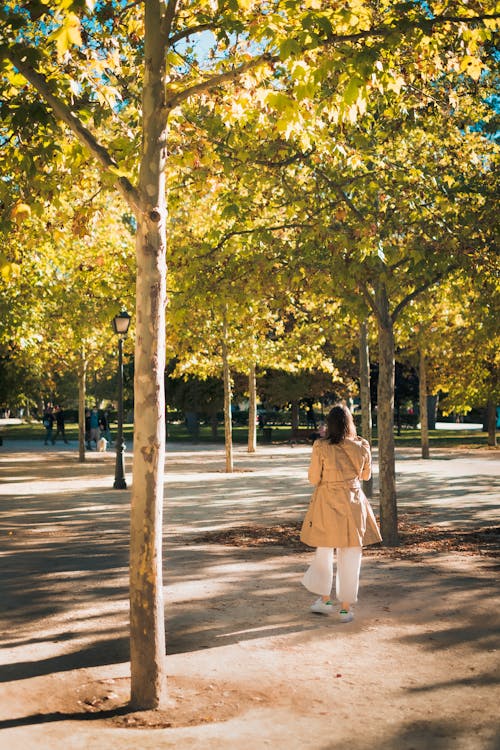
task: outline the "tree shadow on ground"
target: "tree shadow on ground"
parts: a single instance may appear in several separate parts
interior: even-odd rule
[[[59,712],[58,711],[42,714],[34,714],[26,716],[4,720],[0,720],[0,730],[26,726],[39,725],[49,723],[69,721],[95,721],[99,720],[110,719],[130,713],[132,709],[128,704],[111,709],[93,711]]]
[[[398,729],[375,741],[354,741],[353,746],[358,750],[372,750],[376,747],[385,750],[454,750],[458,747],[479,748],[483,750],[500,750],[498,725],[491,721],[484,721],[477,727],[477,731],[481,733],[483,739],[479,739],[474,726],[464,726],[460,721],[434,719],[404,722]],[[345,743],[328,743],[321,746],[321,750],[341,750],[345,747]]]
[[[295,643],[308,643],[332,625],[327,620],[308,613],[310,596],[300,585],[300,578],[310,559],[310,553],[291,554],[286,548],[237,548],[220,545],[186,546],[171,545],[165,554],[168,576],[166,613],[167,653],[174,654],[216,648],[225,645],[265,638],[292,637]],[[494,618],[479,622],[474,618],[474,603],[479,595],[485,600],[498,590],[497,580],[452,569],[441,569],[431,564],[368,558],[364,561],[362,601],[370,612],[370,618],[356,621],[349,632],[355,632],[371,625],[375,617],[382,618],[389,624],[420,624],[421,632],[405,637],[429,650],[453,647],[464,642],[477,651],[491,648],[497,633]],[[107,622],[107,637],[84,645],[76,651],[40,661],[19,662],[0,667],[0,681],[9,681],[54,672],[128,661],[126,622],[117,620],[106,609],[109,599],[125,600],[127,592],[123,585],[113,590],[113,584],[108,580],[105,587],[106,602],[102,601],[102,586],[98,578],[81,595],[86,604],[95,602],[100,634],[104,636],[102,620]],[[460,620],[452,610],[440,621],[441,630],[429,632],[429,611],[410,605],[413,599],[447,602],[456,594],[460,594]],[[95,561],[101,539],[95,539],[85,547],[87,558],[83,557],[83,548],[74,550],[75,558],[65,549],[62,557],[65,567],[83,569],[87,559],[89,582],[100,567]],[[33,620],[32,593],[38,577],[44,571],[39,571],[32,581],[29,576],[16,583],[28,588],[29,596],[18,619],[17,628]],[[60,591],[61,602],[54,608],[55,612],[75,606],[75,594],[69,598]],[[21,645],[32,640],[29,627],[24,642],[21,634],[15,639],[5,638],[4,645]],[[62,634],[65,641],[85,636],[76,629]],[[50,589],[42,588],[38,596],[53,599]],[[211,582],[210,590],[203,591],[203,579]],[[345,629],[337,635],[343,639],[350,636]],[[47,633],[47,640],[54,640],[53,635]]]
[[[0,599],[3,605],[0,620],[4,620],[5,635],[0,639],[4,641],[11,638],[13,628],[17,632],[32,621],[62,614],[92,601],[105,600],[109,602],[126,597],[128,579],[128,499],[119,494],[111,496],[88,491],[82,494],[20,498],[15,520],[6,523],[9,513],[3,508],[0,518],[9,531],[2,533],[2,565],[3,573],[0,577]]]
[[[324,631],[325,621],[309,613],[310,596],[299,584],[310,555],[275,547],[252,549],[193,543],[193,533],[256,521],[263,523],[302,516],[311,492],[306,482],[296,480],[307,460],[301,454],[299,470],[287,455],[277,455],[272,476],[268,467],[254,474],[214,475],[209,481],[197,482],[174,475],[167,481],[166,608],[168,654],[178,654],[256,639],[286,636],[298,643],[309,643]],[[15,518],[15,533],[3,537],[1,592],[5,630],[3,645],[32,644],[42,619],[47,641],[93,638],[92,642],[71,653],[49,659],[6,665],[0,673],[3,681],[19,679],[81,667],[126,661],[126,630],[129,503],[129,492],[88,490],[59,494],[56,482],[50,494],[24,496],[20,492],[0,514],[4,526]],[[385,618],[386,622],[421,625],[420,642],[429,648],[466,643],[478,650],[490,647],[492,636],[491,621],[477,622],[474,618],[474,604],[479,593],[484,597],[496,594],[496,578],[464,573],[456,568],[439,568],[439,557],[422,559],[421,563],[367,558],[363,571],[363,598],[373,617]],[[459,592],[462,611],[459,620],[448,612],[445,616],[450,627],[441,629],[437,643],[428,642],[428,613],[411,606],[413,596],[444,603]],[[442,484],[430,475],[423,484],[422,476],[406,476],[401,492],[426,494],[426,512],[441,511]],[[451,506],[445,510],[451,523],[481,524],[483,509],[474,505],[460,508],[457,521]],[[337,636],[342,639],[371,623],[361,619]],[[75,625],[62,631],[59,623],[69,612]],[[453,477],[455,488],[471,482],[470,475]],[[475,477],[475,488],[491,483],[492,477]],[[29,476],[37,474],[34,461],[23,468]],[[89,625],[96,618],[96,630],[108,639],[99,640]],[[191,474],[198,470],[196,455],[189,464]],[[199,592],[204,580],[211,583],[211,591]]]
[[[59,453],[52,453],[44,455],[43,462],[39,463],[34,462],[32,453],[25,452],[5,454],[2,458],[1,465],[2,483],[6,484],[33,481],[40,482],[63,479],[69,470],[72,480],[100,477],[110,477],[112,486],[114,467],[114,456],[112,452],[100,453],[94,452],[86,456],[85,462],[79,462],[77,453],[63,451]]]
[[[28,679],[38,676],[84,668],[88,668],[125,662],[129,660],[129,640],[125,637],[112,637],[88,644],[73,652],[35,661],[29,661],[0,665],[0,682],[8,682]]]
[[[232,548],[217,545],[205,545],[201,548],[170,549],[168,555],[169,583],[177,592],[186,587],[185,598],[167,609],[168,650],[171,654],[214,647],[245,640],[293,633],[295,642],[307,642],[329,623],[309,613],[308,604],[311,596],[300,585],[300,579],[310,559],[309,553],[291,556],[286,548],[273,550]],[[494,617],[478,622],[474,612],[474,603],[479,595],[484,601],[498,593],[497,578],[487,578],[478,570],[477,575],[433,565],[431,560],[440,561],[438,554],[421,562],[368,558],[364,561],[362,579],[362,600],[370,610],[370,618],[353,622],[354,631],[371,625],[374,615],[388,623],[417,624],[422,626],[421,642],[428,648],[452,647],[465,642],[474,650],[489,649],[497,634]],[[197,599],[190,598],[189,587],[194,575],[198,579],[201,571],[217,582],[216,593]],[[443,628],[443,620],[437,620],[440,611],[446,623],[446,604],[455,595],[460,597],[460,614],[453,609],[449,614],[450,628]],[[412,606],[412,600],[435,602],[430,610],[443,629],[429,634],[429,606]],[[338,635],[343,638],[347,630]]]

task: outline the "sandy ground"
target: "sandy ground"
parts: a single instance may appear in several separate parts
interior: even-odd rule
[[[114,457],[110,454],[89,454],[86,464],[77,464],[75,445],[45,448],[38,443],[6,443],[0,452],[0,623],[0,747],[7,749],[201,748],[254,750],[267,747],[294,749],[492,750],[500,748],[499,559],[487,554],[421,550],[409,555],[368,552],[363,563],[361,591],[355,621],[346,625],[308,612],[311,596],[298,583],[312,553],[278,546],[241,547],[197,542],[200,535],[250,524],[287,524],[301,519],[311,493],[305,478],[310,452],[307,446],[265,446],[253,457],[238,449],[235,474],[225,475],[221,447],[172,446],[167,455],[165,518],[165,586],[169,707],[159,715],[128,713],[127,566],[129,491],[113,491]],[[397,457],[399,509],[418,523],[465,529],[499,525],[499,451],[438,451],[429,462],[419,459],[418,451],[409,449]]]

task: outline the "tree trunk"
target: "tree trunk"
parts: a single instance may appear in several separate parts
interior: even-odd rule
[[[291,424],[292,430],[297,430],[299,427],[299,404],[296,400],[291,403]]]
[[[492,447],[496,447],[497,443],[496,434],[496,422],[497,418],[496,413],[496,401],[489,397],[487,404],[487,419],[488,435],[487,444]]]
[[[256,452],[257,432],[257,409],[256,386],[256,369],[255,364],[251,364],[249,372],[249,399],[248,422],[248,453],[252,453]]]
[[[228,358],[227,341],[227,323],[224,317],[223,330],[222,352],[223,364],[224,403],[225,448],[225,459],[226,473],[233,473],[232,429],[231,406],[232,397],[231,390],[231,378]]]
[[[370,382],[370,365],[368,335],[368,321],[366,320],[361,323],[360,330],[359,353],[360,379],[360,398],[361,404],[362,436],[369,442],[371,450],[372,442],[372,422],[371,405]],[[373,496],[373,476],[370,479],[363,482],[363,489],[368,498]]]
[[[161,706],[166,698],[166,667],[162,567],[162,521],[165,445],[165,407],[164,384],[165,353],[166,255],[166,218],[165,181],[167,116],[165,109],[165,51],[162,30],[162,4],[157,0],[145,0],[145,60],[142,108],[143,138],[139,184],[141,204],[136,214],[137,224],[136,249],[137,258],[135,371],[134,386],[135,402],[133,460],[133,485],[131,503],[130,608],[131,701],[133,708],[152,709]]]
[[[377,417],[379,460],[379,486],[381,531],[385,546],[394,546],[398,545],[397,506],[395,478],[394,416],[395,360],[393,322],[389,310],[389,303],[386,288],[383,281],[379,281],[376,292],[379,362],[379,372],[377,402]]]
[[[79,429],[78,433],[79,449],[79,462],[81,463],[85,462],[85,409],[86,387],[86,370],[87,364],[84,352],[82,349],[78,369],[78,419]]]
[[[429,446],[429,432],[428,423],[427,400],[427,377],[426,356],[424,351],[420,348],[419,355],[419,406],[421,430],[421,454],[423,459],[428,459],[430,455]]]

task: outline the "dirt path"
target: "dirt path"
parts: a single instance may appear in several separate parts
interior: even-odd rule
[[[112,490],[114,463],[111,454],[92,454],[85,465],[77,464],[73,449],[52,450],[26,444],[0,453],[1,650],[0,655],[0,747],[26,749],[190,748],[254,750],[261,747],[332,750],[336,748],[414,750],[493,750],[499,748],[499,558],[479,551],[442,552],[421,544],[390,555],[374,551],[365,556],[356,621],[347,625],[309,614],[310,596],[298,582],[311,554],[296,547],[265,544],[250,547],[199,541],[241,526],[290,526],[302,516],[310,491],[305,480],[310,448],[268,446],[252,457],[237,450],[236,473],[225,476],[221,448],[174,447],[167,456],[165,581],[170,707],[160,715],[128,713],[127,550],[129,492]],[[466,531],[499,525],[499,452],[474,449],[469,452],[442,451],[426,463],[411,449],[398,457],[398,485],[401,511],[416,524]]]

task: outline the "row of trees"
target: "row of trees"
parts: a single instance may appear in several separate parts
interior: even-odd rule
[[[492,0],[464,3],[448,0],[422,4],[361,0],[347,2],[227,0],[148,0],[138,3],[61,0],[57,2],[4,3],[0,10],[1,90],[2,233],[6,236],[1,303],[7,323],[1,342],[15,358],[31,363],[34,349],[80,368],[82,385],[88,360],[108,349],[101,332],[119,306],[130,304],[135,276],[135,420],[131,534],[131,639],[132,703],[145,708],[161,704],[166,688],[161,563],[164,448],[164,375],[166,354],[178,358],[178,371],[209,375],[222,366],[228,415],[232,371],[247,373],[252,394],[256,368],[325,369],[334,378],[342,377],[337,364],[359,339],[365,400],[369,334],[375,337],[379,369],[378,410],[381,527],[386,544],[398,543],[393,428],[394,366],[396,345],[419,355],[422,382],[428,381],[469,399],[498,399],[498,365],[492,317],[498,309],[495,197],[496,114],[492,101],[499,63],[492,39],[500,17]],[[135,235],[135,261],[130,250]]]

